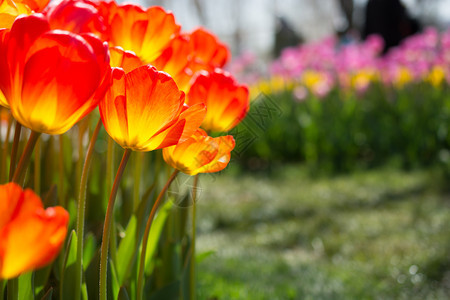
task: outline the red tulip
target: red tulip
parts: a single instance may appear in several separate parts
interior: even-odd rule
[[[70,32],[79,34],[86,33],[93,33],[103,40],[105,38],[106,26],[103,19],[99,14],[97,8],[98,3],[87,0],[64,0],[55,4],[51,3],[44,13],[47,16],[51,29],[60,29],[70,31]]]
[[[7,29],[0,32],[1,43],[0,50],[0,89],[4,95],[15,119],[23,125],[35,131],[50,134],[61,134],[68,130],[77,122],[96,107],[108,86],[110,73],[108,46],[97,38],[88,34],[78,35],[59,30],[50,30],[49,24],[43,15],[38,14],[27,16],[20,16],[14,23],[10,31]]]

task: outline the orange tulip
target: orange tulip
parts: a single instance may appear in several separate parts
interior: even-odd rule
[[[19,15],[24,14],[28,15],[32,13],[32,9],[27,5],[18,1],[8,0],[0,0],[0,28],[10,28],[14,21]]]
[[[98,3],[87,0],[64,0],[56,4],[51,3],[44,13],[47,16],[51,29],[60,29],[79,34],[84,33],[93,33],[103,40],[107,37],[105,36],[106,30],[106,26],[103,19],[99,14],[97,9]]]
[[[97,38],[88,34],[78,35],[59,30],[50,30],[48,22],[42,14],[35,14],[28,16],[22,16],[16,19],[10,31],[6,29],[0,32],[0,54],[7,53],[0,57],[0,88],[9,105],[14,118],[23,125],[35,131],[50,134],[60,134],[65,132],[96,107],[108,87],[110,72],[108,46]]]
[[[202,28],[200,28],[190,33],[185,33],[171,40],[171,41],[158,58],[150,63],[158,69],[169,73],[173,78],[180,89],[186,92],[189,90],[192,78],[198,71],[212,71],[217,67],[223,67],[230,57],[229,51],[226,46],[221,43],[214,35]]]
[[[51,0],[17,0],[17,2],[21,2],[21,3],[25,4],[30,7],[33,12],[42,12],[47,6],[50,1]]]
[[[110,63],[111,67],[116,67],[121,68],[127,73],[145,64],[132,52],[123,50],[121,47],[115,46],[117,47],[110,47],[110,58],[111,56]]]
[[[202,72],[197,76],[188,93],[186,103],[192,105],[199,103],[204,103],[207,108],[207,113],[204,121],[201,126],[203,129],[218,132],[223,132],[228,131],[236,126],[246,115],[249,109],[249,93],[248,88],[244,85],[239,85],[229,73],[216,69],[213,73]]]
[[[194,74],[194,72],[191,67],[192,63],[191,62],[192,50],[190,46],[188,37],[182,36],[178,36],[171,41],[158,58],[151,62],[157,69],[168,73],[175,81],[180,90],[187,92],[189,88],[191,79]]]
[[[205,131],[199,128],[189,139],[184,142],[174,146],[168,147],[163,149],[163,155],[164,159],[169,165],[178,170],[189,175],[195,175],[199,173],[210,173],[217,172],[224,169],[230,160],[230,152],[234,149],[235,145],[234,139],[231,135],[214,138],[207,135]]]
[[[112,84],[105,97],[99,106],[101,116],[105,129],[114,140],[124,148],[128,148],[135,151],[149,151],[174,145],[187,139],[201,124],[205,115],[205,108],[203,104],[195,105],[188,107],[184,105],[185,94],[178,89],[174,81],[168,74],[156,70],[153,66],[144,65],[128,73],[119,68],[114,68],[112,74]]]
[[[218,39],[215,35],[209,32],[203,28],[198,28],[189,34],[189,38],[190,46],[192,50],[196,62],[201,64],[210,66],[214,68],[221,68],[231,59],[231,55],[227,47],[222,43]]]
[[[132,50],[144,63],[150,63],[156,59],[173,38],[179,34],[180,27],[176,22],[173,14],[165,11],[163,8],[156,6],[145,9],[139,6],[130,4],[118,5],[112,1],[110,2],[101,2],[98,9],[100,14],[104,19],[107,25],[108,31],[109,42],[111,46],[119,46],[126,50]]]
[[[0,28],[10,28],[14,21],[19,15],[24,14],[29,15],[34,12],[40,12],[46,7],[50,0],[0,0]]]
[[[15,183],[9,183],[5,185],[0,185],[0,279],[6,279],[15,277],[24,272],[30,271],[44,266],[48,264],[57,256],[66,237],[69,216],[66,210],[61,207],[52,207],[44,209],[40,199],[31,189],[24,190]]]

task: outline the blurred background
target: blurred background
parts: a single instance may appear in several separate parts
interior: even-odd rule
[[[198,279],[200,299],[450,299],[450,88],[450,0],[213,0],[161,0],[141,2],[146,5],[160,5],[174,12],[184,31],[203,25],[230,46],[234,58],[226,68],[251,89],[252,105],[247,118],[233,131],[237,144],[231,163],[223,174],[201,176],[198,224]],[[179,180],[178,185],[189,184],[187,178]]]

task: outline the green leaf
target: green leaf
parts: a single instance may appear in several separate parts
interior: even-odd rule
[[[130,272],[134,258],[136,254],[135,252],[137,240],[139,237],[137,233],[137,219],[135,215],[133,215],[128,223],[125,233],[125,237],[120,241],[117,253],[117,257],[120,262],[117,266],[117,275],[119,286],[123,285],[127,277]]]
[[[110,264],[110,268],[109,268],[111,276],[111,290],[112,288],[113,299],[117,299],[120,289],[120,284],[118,280],[116,269],[112,260],[109,260]]]
[[[65,255],[63,267],[63,272],[61,278],[61,299],[71,299],[75,292],[75,288],[73,284],[77,275],[75,266],[76,262],[77,242],[77,238],[76,231],[72,230],[68,243]]]
[[[118,299],[119,300],[128,300],[130,299],[126,290],[125,287],[121,287],[119,292]]]
[[[196,262],[197,264],[202,262],[203,261],[207,258],[211,256],[217,252],[214,250],[210,250],[208,251],[207,251],[200,253],[196,255]]]
[[[86,270],[93,258],[96,252],[96,241],[94,236],[92,233],[88,233],[85,238],[83,253],[83,268],[85,272]]]
[[[52,300],[53,290],[53,289],[51,286],[50,288],[44,295],[41,299],[42,300]]]
[[[43,268],[36,270],[34,276],[35,295],[37,298],[39,294],[44,290],[45,286],[46,285],[52,269],[52,264],[49,265]]]
[[[180,299],[180,287],[181,283],[180,280],[175,280],[177,281],[172,282],[169,284],[158,290],[150,296],[149,300],[158,300],[162,299],[167,300],[176,300]]]
[[[19,299],[34,299],[34,276],[32,271],[23,274],[19,276],[18,283],[19,281]]]
[[[153,258],[156,251],[160,236],[164,226],[166,220],[173,205],[173,201],[168,201],[162,205],[159,210],[157,215],[156,215],[150,230],[149,238],[147,244],[147,252],[145,258],[145,274],[149,276],[152,272],[154,267],[154,260]]]

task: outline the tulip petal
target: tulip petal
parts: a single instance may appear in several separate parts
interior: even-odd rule
[[[232,136],[225,136],[214,138],[207,135],[205,131],[198,129],[191,137],[184,142],[174,146],[168,147],[163,149],[163,156],[166,163],[179,170],[189,175],[195,175],[199,173],[210,173],[219,171],[225,168],[230,160],[230,152],[234,149],[235,143]]]
[[[245,116],[249,109],[249,92],[247,87],[238,84],[230,74],[217,68],[214,72],[200,72],[193,82],[188,94],[186,104],[191,105],[198,103],[205,103],[207,107],[207,113],[204,121],[201,128],[212,131],[228,131],[237,125]]]
[[[49,263],[55,258],[63,244],[67,231],[69,216],[66,210],[61,207],[53,207],[44,209],[38,196],[30,190],[23,191],[19,186],[13,183],[0,186],[0,278],[13,278],[23,273],[43,266]]]

